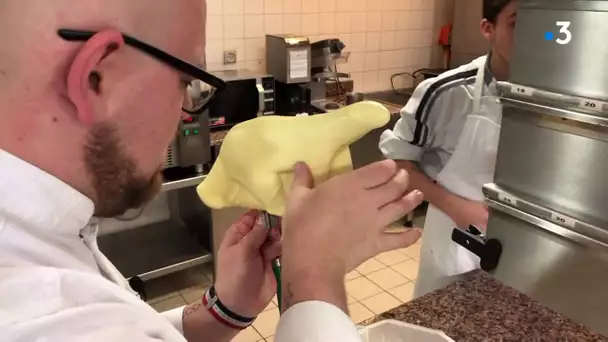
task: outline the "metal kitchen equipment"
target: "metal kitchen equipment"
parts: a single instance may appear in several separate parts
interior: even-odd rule
[[[520,0],[516,31],[516,47],[511,62],[511,81],[514,83],[564,94],[575,95],[597,99],[608,100],[608,66],[606,62],[608,54],[608,45],[602,43],[608,35],[608,2],[597,0],[578,1],[564,0]]]
[[[311,105],[311,91],[308,87],[308,83],[296,84],[288,84],[280,82],[276,82],[276,114],[281,115],[291,116],[303,113],[310,113]]]
[[[350,93],[346,93],[346,105],[350,105],[355,103],[364,101],[364,95],[363,93],[359,93],[349,92]]]
[[[229,70],[227,71],[213,72],[212,74],[226,82],[226,89],[216,96],[216,98],[210,103],[209,112],[210,124],[212,132],[228,129],[237,124],[261,116],[274,114],[275,110],[275,81],[274,77],[265,73],[260,73],[247,70]]]
[[[195,167],[198,173],[203,172],[204,165],[211,161],[211,150],[209,140],[209,112],[205,111],[202,115],[182,119],[179,124],[175,138],[167,150],[167,156],[164,169],[168,169],[178,167]]]
[[[275,91],[276,93],[276,114],[281,115],[294,115],[302,113],[308,113],[310,110],[311,94],[308,84],[311,79],[311,47],[308,37],[289,35],[266,35],[266,51],[267,71],[275,77],[276,83]]]
[[[482,267],[500,280],[559,312],[603,334],[608,335],[605,319],[608,315],[608,183],[608,102],[608,82],[603,61],[608,60],[608,49],[598,45],[593,38],[607,34],[608,3],[604,1],[532,1],[520,0],[511,81],[497,83],[504,111],[494,181],[483,188],[490,211],[487,233],[454,231],[453,239],[481,257]],[[553,36],[542,30],[556,28],[556,21],[560,21]],[[571,40],[563,45],[555,40]]]
[[[301,83],[305,83],[311,81],[311,49],[310,42],[308,37],[289,35],[266,35],[267,65],[267,72],[275,77],[276,81],[288,84]]]
[[[340,88],[340,78],[350,78],[350,74],[338,72],[338,65],[342,64],[347,62],[350,55],[350,52],[344,52],[345,44],[338,39],[327,39],[316,42],[311,45],[312,62],[311,65],[311,81],[308,86],[311,91],[311,102],[312,106],[325,112],[338,109],[343,106],[336,101],[327,99],[327,81],[336,82]]]
[[[204,179],[204,175],[183,173],[178,179],[165,181],[161,191],[150,204],[141,210],[134,210],[114,219],[105,219],[100,222],[100,234],[98,241],[100,249],[129,281],[132,287],[145,299],[145,281],[163,276],[209,262],[213,259],[211,252],[213,248],[212,222],[210,209],[201,204],[196,193],[196,187]]]
[[[211,73],[215,76],[225,81],[227,85],[225,90],[217,96],[209,106],[211,153],[212,161],[217,158],[224,137],[230,128],[237,124],[265,115],[274,115],[277,108],[277,90],[274,77],[265,73],[254,72],[247,70],[230,70]]]
[[[277,108],[276,112],[280,115],[295,115],[303,112],[312,113],[323,113],[343,107],[336,101],[327,99],[327,81],[333,81],[339,84],[339,78],[350,78],[349,74],[337,72],[337,65],[347,62],[350,54],[343,52],[345,45],[338,39],[327,39],[310,44],[309,38],[287,35],[277,36],[267,35],[266,39],[267,45],[267,71],[276,77]],[[302,68],[307,67],[306,73]]]
[[[99,248],[129,281],[132,288],[139,293],[142,299],[146,299],[145,281],[206,263],[212,260],[213,239],[211,210],[200,203],[195,187],[204,179],[206,166],[211,160],[211,153],[208,111],[201,115],[182,120],[177,131],[175,140],[169,148],[166,162],[163,171],[164,181],[160,193],[143,209],[130,211],[118,218],[100,220]]]

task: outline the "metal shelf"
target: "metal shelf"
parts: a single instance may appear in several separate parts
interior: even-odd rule
[[[199,185],[206,177],[206,175],[200,175],[192,177],[171,181],[165,181],[162,186],[161,191],[166,192],[180,189]]]
[[[165,221],[117,233],[101,236],[98,241],[100,249],[114,264],[126,278],[138,277],[144,281],[156,278],[212,261],[212,254],[201,245],[187,228],[173,221]]]

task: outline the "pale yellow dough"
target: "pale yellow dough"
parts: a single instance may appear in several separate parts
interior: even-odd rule
[[[198,195],[207,206],[216,209],[231,207],[239,207],[262,210],[282,217],[287,197],[291,189],[295,164],[299,161],[306,162],[312,171],[316,185],[336,175],[352,170],[352,163],[349,146],[372,130],[386,125],[390,119],[390,113],[383,105],[373,102],[361,102],[324,115],[290,117],[274,116],[261,117],[239,124],[232,128],[225,138],[218,158],[208,176],[197,188]]]

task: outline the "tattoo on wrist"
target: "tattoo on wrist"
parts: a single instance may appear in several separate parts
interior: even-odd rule
[[[189,305],[184,309],[183,316],[183,317],[187,317],[197,312],[202,306],[202,304],[200,303],[194,303]]]

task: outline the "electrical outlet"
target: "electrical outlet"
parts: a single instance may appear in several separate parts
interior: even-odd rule
[[[234,51],[225,51],[224,54],[224,63],[225,65],[230,64],[236,64],[237,62],[237,52],[233,50]]]

